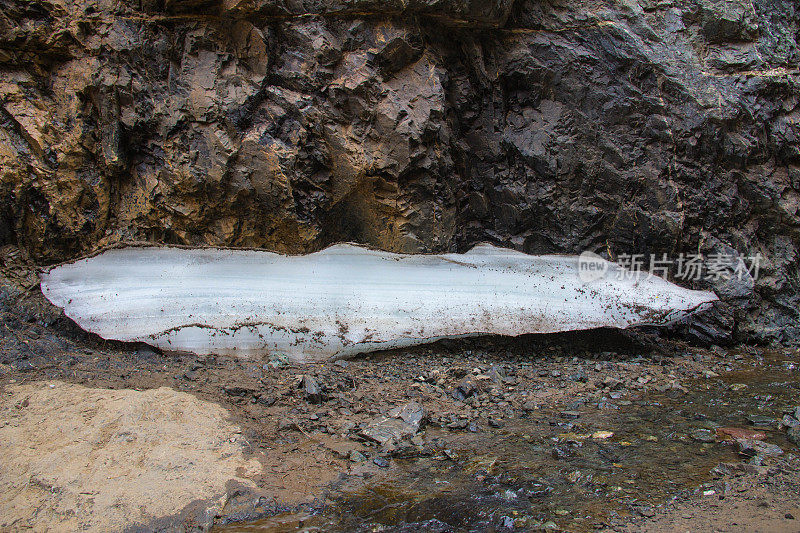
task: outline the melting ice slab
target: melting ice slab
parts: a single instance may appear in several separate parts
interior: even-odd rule
[[[41,275],[42,293],[84,329],[107,339],[143,342],[168,350],[261,357],[282,354],[296,361],[317,361],[374,350],[410,346],[444,338],[488,334],[514,335],[609,327],[624,328],[635,325],[664,325],[717,299],[713,293],[685,289],[657,277],[641,273],[620,276],[623,267],[597,259],[606,271],[587,283],[580,278],[578,256],[533,256],[484,244],[464,254],[406,255],[377,251],[343,243],[309,255],[289,256],[263,251],[161,247],[132,247],[107,251],[99,255],[53,268]]]

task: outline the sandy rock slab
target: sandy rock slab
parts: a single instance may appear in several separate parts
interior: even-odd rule
[[[7,386],[0,396],[0,531],[118,531],[143,527],[147,529],[169,517],[198,524],[211,518],[225,504],[226,486],[255,487],[249,478],[261,472],[258,460],[244,457],[240,429],[229,421],[228,412],[220,406],[165,387],[145,391],[100,389],[53,381]]]

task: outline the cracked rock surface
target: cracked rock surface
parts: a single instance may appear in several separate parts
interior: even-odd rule
[[[759,276],[695,282],[692,288],[716,290],[724,300],[708,317],[686,329],[695,338],[708,341],[796,341],[798,337],[798,226],[800,222],[800,150],[798,140],[798,7],[790,0],[485,1],[415,0],[410,2],[239,0],[36,0],[1,0],[0,5],[0,241],[42,265],[72,259],[118,241],[264,248],[302,254],[345,240],[398,252],[464,251],[482,240],[534,254],[597,251],[612,259],[622,254],[764,256]]]

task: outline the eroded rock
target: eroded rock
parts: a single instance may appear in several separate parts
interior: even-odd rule
[[[800,204],[796,3],[695,0],[672,2],[409,1],[145,0],[138,2],[59,2],[6,0],[0,20],[0,243],[23,247],[39,265],[73,259],[107,244],[135,240],[167,244],[255,247],[304,254],[336,242],[355,241],[395,252],[455,252],[485,240],[532,254],[604,250],[609,259],[624,254],[673,255],[734,249],[738,257],[765,256],[760,276],[737,283],[697,280],[694,287],[721,291],[724,304],[687,327],[687,335],[702,342],[798,340],[797,237]]]

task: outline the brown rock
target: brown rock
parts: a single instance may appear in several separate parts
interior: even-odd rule
[[[762,440],[767,437],[765,433],[754,429],[731,427],[716,428],[717,440],[732,440],[743,439]]]

